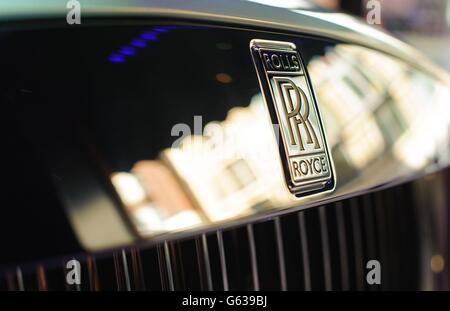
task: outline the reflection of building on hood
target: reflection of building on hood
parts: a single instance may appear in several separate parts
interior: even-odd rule
[[[229,110],[225,120],[207,123],[201,135],[184,136],[179,148],[164,149],[157,161],[139,161],[129,173],[114,173],[112,180],[127,210],[143,234],[152,234],[195,227],[212,222],[228,220],[255,214],[258,210],[281,209],[298,205],[297,201],[288,192],[284,181],[277,141],[279,132],[271,125],[261,93],[252,97],[249,107],[236,107]],[[448,102],[450,95],[446,86],[431,79],[426,75],[391,57],[362,47],[341,44],[327,49],[325,54],[312,59],[307,66],[325,125],[325,129],[332,156],[339,165],[338,180],[341,189],[348,187],[362,188],[396,176],[404,169],[423,167],[435,151],[433,146],[446,146],[448,141],[448,130],[437,127],[449,121],[435,122],[439,118],[450,118]],[[389,169],[386,165],[385,157],[397,168]],[[431,136],[443,142],[430,141]]]
[[[153,234],[166,231],[174,231],[191,227],[202,223],[200,217],[196,211],[176,178],[168,168],[159,161],[139,161],[133,167],[130,173],[121,172],[113,174],[112,181],[128,213],[137,226],[139,232],[143,234]]]
[[[205,126],[205,137],[187,137],[188,143],[181,149],[168,149],[163,152],[163,158],[174,170],[192,194],[204,214],[212,221],[224,220],[241,215],[252,214],[254,209],[263,209],[267,207],[281,207],[290,201],[290,196],[285,192],[279,158],[275,159],[278,155],[276,142],[270,122],[266,115],[264,104],[261,95],[255,95],[249,107],[236,107],[229,111],[225,121],[210,123]]]
[[[208,123],[205,127],[205,136],[193,136],[185,137],[180,148],[165,149],[161,154],[161,160],[153,161],[138,161],[129,173],[121,172],[113,174],[112,181],[126,209],[142,234],[155,234],[199,225],[203,222],[227,220],[235,217],[254,213],[254,209],[277,208],[286,207],[287,203],[292,203],[289,194],[285,192],[279,159],[273,159],[278,155],[272,127],[266,115],[264,104],[261,95],[255,95],[249,107],[237,107],[230,110],[225,121]]]

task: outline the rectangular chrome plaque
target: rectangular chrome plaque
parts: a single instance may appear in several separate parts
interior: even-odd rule
[[[332,165],[318,108],[306,70],[301,57],[293,43],[287,42],[260,40],[255,39],[250,42],[250,48],[257,72],[263,94],[271,117],[272,123],[278,125],[280,133],[279,149],[286,183],[291,193],[298,197],[333,189],[335,183]]]

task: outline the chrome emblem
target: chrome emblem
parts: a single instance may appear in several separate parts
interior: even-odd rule
[[[278,126],[280,130],[279,150],[283,166],[285,179],[290,192],[297,196],[302,196],[333,189],[335,184],[333,170],[318,108],[306,70],[301,57],[293,43],[287,42],[260,40],[254,40],[250,41],[250,48],[257,72],[260,84],[273,124]]]

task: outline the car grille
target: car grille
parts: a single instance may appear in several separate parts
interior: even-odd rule
[[[435,174],[423,180],[408,183],[309,209],[222,231],[216,231],[181,240],[168,241],[149,247],[122,249],[112,253],[78,256],[81,263],[81,285],[68,286],[65,281],[64,262],[70,258],[58,261],[58,265],[35,265],[32,269],[21,267],[4,274],[2,285],[3,289],[48,290],[368,290],[419,289],[424,287],[423,257],[427,252],[423,245],[424,232],[428,232],[433,240],[437,230],[423,229],[423,222],[432,223],[433,199],[427,200],[428,204],[422,204],[419,194],[424,198],[431,195],[430,189],[436,190],[435,183],[447,184],[449,172]],[[381,263],[381,285],[370,285],[366,282],[367,262],[374,259]]]

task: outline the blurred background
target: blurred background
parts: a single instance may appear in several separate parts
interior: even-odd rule
[[[304,7],[310,5],[317,5],[323,8],[342,11],[365,20],[372,4],[367,2],[378,2],[380,5],[380,27],[392,32],[396,36],[414,46],[430,57],[437,63],[449,70],[450,70],[450,0],[337,0],[258,0],[256,1],[264,4],[294,8]]]

